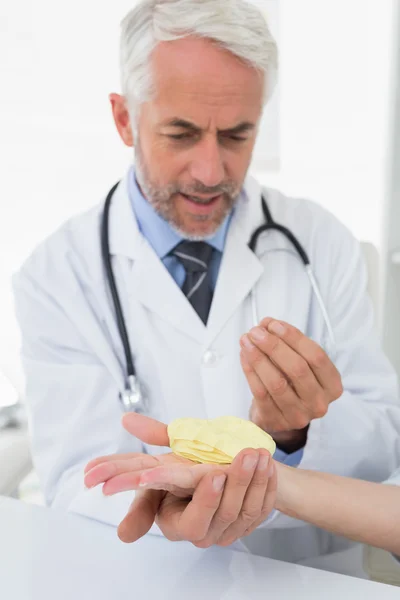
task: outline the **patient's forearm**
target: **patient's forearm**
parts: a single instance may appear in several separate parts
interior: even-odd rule
[[[358,541],[383,548],[399,555],[400,551],[400,488],[396,486],[377,484],[322,473],[295,469],[278,463],[278,494],[276,508],[285,514],[310,523],[334,533]]]

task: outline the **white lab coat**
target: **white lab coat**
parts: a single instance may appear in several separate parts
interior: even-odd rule
[[[400,467],[396,472],[391,475],[389,479],[385,483],[392,485],[396,485],[400,486]]]
[[[140,235],[127,192],[127,177],[122,182],[113,199],[110,218],[110,248],[138,374],[151,402],[150,415],[164,422],[186,416],[204,418],[231,415],[247,418],[252,397],[239,362],[239,337],[253,326],[250,291],[256,285],[259,317],[271,316],[291,323],[319,343],[326,346],[326,327],[303,267],[286,238],[273,231],[260,238],[256,257],[247,246],[252,231],[263,222],[260,200],[261,187],[250,175],[245,182],[246,199],[241,200],[231,224],[207,327],[205,327],[146,240]],[[131,491],[106,499],[99,489],[84,491],[83,467],[92,457],[119,452],[143,450],[141,443],[123,431],[118,393],[124,388],[125,361],[101,261],[100,234],[103,201],[96,208],[69,221],[34,252],[14,279],[17,314],[23,335],[22,354],[27,384],[26,391],[35,465],[48,503],[117,526],[133,498]],[[310,201],[290,199],[274,190],[264,190],[274,219],[293,231],[309,254],[327,306],[337,341],[336,365],[341,373],[345,392],[324,418],[311,422],[301,467],[377,481],[385,480],[400,461],[400,407],[395,373],[380,349],[374,330],[372,304],[366,292],[367,277],[359,246],[347,229],[325,210]],[[343,547],[343,541],[277,513],[245,542],[252,551],[280,559],[298,561]],[[146,447],[148,453],[160,452],[158,448]]]

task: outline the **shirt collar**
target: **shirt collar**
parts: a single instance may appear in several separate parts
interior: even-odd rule
[[[154,209],[152,205],[145,199],[137,183],[133,166],[128,177],[128,186],[129,196],[138,225],[140,231],[153,248],[159,258],[162,259],[166,257],[177,244],[184,240],[169,224],[166,220],[161,217]],[[207,242],[222,253],[224,249],[227,234],[232,216],[232,211],[217,231]]]

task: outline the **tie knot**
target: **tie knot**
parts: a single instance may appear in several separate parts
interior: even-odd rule
[[[187,273],[207,272],[209,267],[213,252],[213,248],[205,242],[183,241],[172,250],[172,254],[179,260],[184,267]]]

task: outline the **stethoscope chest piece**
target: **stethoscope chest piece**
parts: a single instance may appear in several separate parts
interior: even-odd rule
[[[122,405],[125,412],[134,412],[142,414],[146,414],[146,404],[143,392],[139,383],[135,376],[130,375],[128,378],[128,387],[124,391],[120,393],[120,400]]]

